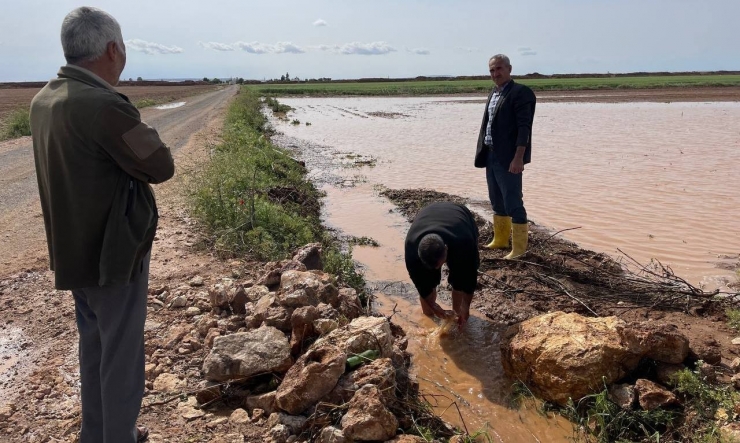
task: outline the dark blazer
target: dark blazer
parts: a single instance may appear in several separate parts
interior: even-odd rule
[[[492,131],[493,147],[501,164],[507,167],[514,158],[517,146],[526,146],[524,164],[531,162],[531,133],[536,103],[536,98],[531,89],[526,86],[516,83],[512,79],[497,103],[493,118]],[[488,97],[479,134],[474,163],[475,167],[481,168],[486,167],[489,149],[484,143],[488,121],[488,107],[493,94],[493,89]]]

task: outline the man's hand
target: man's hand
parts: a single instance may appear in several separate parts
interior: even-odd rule
[[[457,290],[452,290],[453,309],[458,316],[458,327],[461,331],[469,319],[469,310],[473,295]]]
[[[436,288],[430,295],[425,298],[420,296],[420,302],[422,309],[423,313],[428,316],[435,316],[441,319],[445,319],[448,315],[448,311],[444,310],[436,301],[437,293],[436,295]]]
[[[513,174],[519,174],[523,172],[524,168],[524,166],[523,159],[515,157],[510,164],[509,168],[509,172]]]

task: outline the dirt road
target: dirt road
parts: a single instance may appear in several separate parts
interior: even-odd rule
[[[34,164],[31,137],[25,137],[0,143],[0,232],[2,236],[0,243],[0,278],[31,267],[37,267],[47,261],[43,223],[40,210]],[[146,108],[142,112],[142,119],[158,130],[163,140],[175,153],[186,144],[193,134],[200,130],[222,110],[225,103],[236,93],[237,87],[232,86],[216,91],[183,99],[185,106],[169,109]]]
[[[3,203],[0,249],[3,259],[0,275],[0,442],[76,442],[80,423],[79,378],[73,301],[68,292],[53,290],[53,273],[47,270],[46,249],[33,169],[30,141],[26,139],[0,145],[0,161],[4,186],[0,193]],[[226,106],[237,89],[232,87],[225,90],[194,97],[183,107],[167,110],[147,110],[142,113],[145,120],[158,129],[164,140],[173,150],[177,170],[174,179],[155,187],[160,215],[159,226],[152,254],[148,311],[145,332],[148,368],[158,366],[158,370],[148,369],[146,397],[139,421],[153,430],[149,440],[153,443],[192,441],[197,442],[216,441],[229,431],[227,424],[210,413],[195,421],[183,418],[182,405],[165,401],[174,390],[193,390],[201,379],[199,369],[206,351],[203,347],[185,353],[177,346],[167,346],[171,342],[177,345],[193,327],[192,317],[187,316],[184,309],[168,309],[154,294],[167,301],[167,295],[195,298],[195,291],[226,277],[256,278],[263,270],[259,263],[232,260],[224,262],[197,247],[198,232],[184,209],[181,189],[208,157],[210,146],[219,142]],[[263,428],[256,425],[246,428],[241,441],[262,441]],[[177,386],[154,389],[153,380],[161,373],[178,381]],[[193,282],[196,275],[202,283]]]

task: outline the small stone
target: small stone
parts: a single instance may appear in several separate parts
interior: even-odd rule
[[[246,410],[242,409],[243,408],[238,408],[233,411],[229,418],[230,423],[238,426],[247,424],[250,420],[249,416]]]
[[[200,276],[195,276],[189,281],[189,285],[193,287],[198,287],[203,286],[204,282],[202,277]]]
[[[215,428],[225,423],[229,420],[227,417],[223,417],[216,419],[206,424],[206,428],[207,427],[211,429]]]
[[[329,426],[322,429],[318,441],[320,443],[346,443],[346,439],[343,432],[339,429],[332,426]]]
[[[740,345],[740,337],[736,337],[738,338],[735,338],[730,342],[734,345]]]
[[[733,359],[729,366],[732,371],[737,373],[740,368],[740,357],[736,357],[738,358]]]
[[[259,408],[254,408],[252,414],[252,421],[257,422],[265,418],[266,414],[264,410]]]
[[[732,376],[731,381],[732,382],[735,389],[740,390],[740,374],[736,374]]]
[[[170,308],[176,309],[177,308],[182,308],[186,306],[187,306],[187,299],[183,296],[178,296],[174,298],[170,304]]]
[[[610,400],[625,410],[631,410],[636,400],[636,395],[634,387],[628,384],[618,384],[610,387],[608,391],[608,396]]]
[[[185,312],[185,315],[189,317],[193,317],[201,314],[201,310],[197,307],[193,307],[189,307]]]
[[[163,373],[155,379],[153,384],[154,390],[162,392],[176,392],[180,390],[186,386],[185,382],[175,375],[170,373]]]
[[[273,443],[287,443],[287,440],[290,436],[290,432],[287,426],[279,424],[269,430],[268,434],[270,438]]]

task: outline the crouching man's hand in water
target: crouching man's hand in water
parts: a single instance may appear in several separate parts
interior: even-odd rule
[[[435,316],[441,319],[444,319],[452,315],[456,315],[452,311],[446,310],[439,305],[436,301],[437,295],[436,288],[425,298],[420,296],[420,302],[422,309],[423,313],[428,316]]]
[[[453,290],[452,293],[452,297],[453,311],[457,314],[458,318],[458,327],[461,331],[466,324],[469,318],[469,310],[473,295],[461,291]]]

